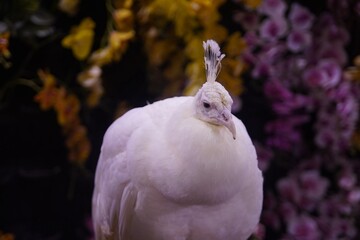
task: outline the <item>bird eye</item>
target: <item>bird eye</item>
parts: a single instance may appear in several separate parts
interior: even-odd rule
[[[206,109],[210,108],[210,104],[206,102],[203,102],[203,104],[204,108],[208,108]]]

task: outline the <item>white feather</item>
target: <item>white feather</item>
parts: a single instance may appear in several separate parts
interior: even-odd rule
[[[225,56],[225,54],[221,54],[219,46],[215,41],[211,40],[207,40],[206,42],[203,42],[203,47],[205,52],[205,56],[204,58],[206,74],[207,82],[215,82],[216,79],[221,69],[221,61]]]

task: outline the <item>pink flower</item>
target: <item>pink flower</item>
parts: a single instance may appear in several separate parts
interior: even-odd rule
[[[257,29],[259,24],[259,15],[254,12],[238,12],[234,14],[234,21],[241,24],[248,33]]]
[[[252,76],[255,78],[258,78],[267,77],[271,75],[273,70],[271,66],[268,62],[265,62],[260,60],[255,66],[252,72]]]
[[[272,158],[273,158],[273,153],[270,148],[268,148],[264,146],[259,143],[255,142],[254,145],[255,146],[258,158],[258,163],[259,167],[262,171],[266,171],[267,170]]]
[[[333,44],[336,43],[337,43],[341,45],[345,45],[349,42],[350,38],[349,34],[345,29],[338,26],[334,24],[331,24],[331,25],[324,29],[325,30],[324,35],[324,39]]]
[[[303,31],[294,30],[288,35],[287,40],[287,46],[291,52],[299,52],[303,50],[310,45],[311,41],[311,36],[309,32]]]
[[[259,11],[269,16],[283,16],[285,11],[287,7],[284,1],[282,0],[263,0],[263,2],[261,6],[259,7]]]
[[[312,25],[314,20],[314,16],[311,14],[309,10],[300,5],[296,3],[293,3],[291,7],[289,15],[289,19],[293,28],[295,29],[299,29],[303,30],[310,29]]]
[[[329,183],[327,179],[320,176],[318,170],[307,170],[309,171],[302,172],[299,177],[300,185],[302,192],[307,198],[318,201],[319,200],[324,197],[329,185]]]
[[[287,33],[288,28],[286,20],[282,18],[276,17],[278,18],[269,18],[263,21],[263,22],[259,29],[261,38],[268,41],[273,42],[282,37]]]
[[[291,220],[288,226],[288,232],[294,239],[295,240],[316,240],[320,239],[320,233],[316,221],[308,216],[304,215],[300,216]]]
[[[360,188],[356,188],[352,190],[351,190],[348,195],[347,197],[347,201],[351,204],[358,204],[360,201]]]
[[[260,240],[265,238],[266,229],[264,225],[260,223],[259,223],[256,228],[254,234],[255,237]]]
[[[264,224],[264,225],[276,230],[276,229],[280,229],[281,224],[280,221],[279,217],[275,211],[264,210],[261,215],[262,221]]]
[[[294,204],[291,203],[286,201],[287,202],[282,202],[280,205],[279,211],[281,216],[284,221],[288,222],[297,217],[297,211],[294,205]]]
[[[356,175],[349,169],[342,172],[338,180],[338,186],[343,189],[346,190],[351,190],[355,185],[357,181]]]
[[[340,82],[342,72],[339,65],[334,61],[329,59],[326,59],[319,62],[316,67],[312,68],[308,70],[304,73],[304,80],[307,85],[311,87],[319,87],[327,89],[333,87]]]
[[[282,198],[291,202],[296,203],[299,201],[301,194],[300,188],[296,180],[297,179],[295,179],[288,177],[286,178],[280,179],[277,183],[277,189],[279,193]]]
[[[292,98],[292,92],[288,89],[279,81],[275,80],[270,80],[272,81],[267,81],[264,86],[264,92],[267,97],[274,100],[279,100],[283,101]]]
[[[345,65],[348,59],[347,55],[344,49],[344,46],[336,43],[330,43],[325,40],[323,40],[319,47],[318,52],[317,50],[318,54],[316,57],[316,58],[321,59],[332,59],[332,60],[337,62],[341,66]]]

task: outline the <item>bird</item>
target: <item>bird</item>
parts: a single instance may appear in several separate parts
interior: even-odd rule
[[[221,60],[225,57],[216,41],[211,40],[203,41],[206,81],[194,96],[179,96],[157,101],[142,107],[131,109],[112,123],[105,133],[98,162],[96,168],[94,189],[92,201],[92,217],[96,240],[246,240],[254,231],[258,225],[263,203],[263,176],[258,164],[256,150],[243,123],[231,111],[233,101],[228,91],[217,80],[221,67]]]

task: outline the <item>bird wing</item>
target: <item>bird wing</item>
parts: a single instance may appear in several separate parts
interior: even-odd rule
[[[127,238],[129,226],[132,216],[136,201],[137,192],[130,180],[127,155],[126,150],[127,144],[132,135],[148,117],[146,113],[140,109],[133,109],[117,120],[109,127],[104,137],[101,152],[97,166],[95,178],[95,184],[93,196],[92,209],[93,221],[96,239],[100,240],[107,239],[116,239],[123,240]]]
[[[105,134],[99,159],[96,171],[92,213],[96,239],[100,240],[107,239],[112,239],[127,240],[135,206],[137,199],[138,191],[132,182],[129,172],[130,158],[128,149],[131,144],[138,144],[139,146],[148,140],[152,138],[152,135],[142,136],[145,129],[154,131],[162,128],[174,109],[190,97],[175,97],[173,98],[159,101],[141,108],[132,109],[112,124]]]

